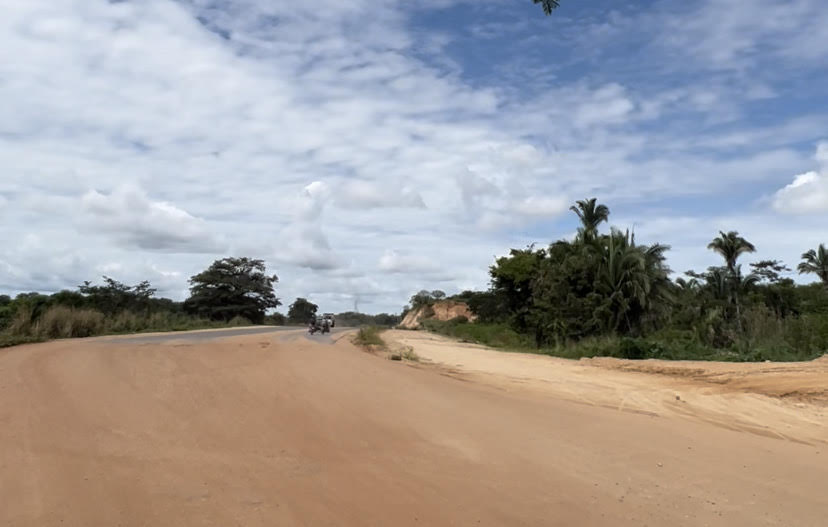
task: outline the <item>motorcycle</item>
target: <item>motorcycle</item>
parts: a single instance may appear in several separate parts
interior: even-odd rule
[[[309,324],[308,333],[313,336],[315,333],[320,332],[323,334],[330,333],[330,326],[326,323],[320,324],[322,325],[316,324]]]

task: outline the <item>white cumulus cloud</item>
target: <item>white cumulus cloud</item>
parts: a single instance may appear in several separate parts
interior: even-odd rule
[[[775,193],[772,204],[777,211],[789,214],[828,214],[828,142],[822,142],[818,145],[815,157],[820,167],[817,171],[811,171],[795,176],[793,181]]]
[[[107,195],[92,189],[81,197],[81,207],[84,213],[88,228],[111,235],[120,243],[150,251],[163,251],[189,253],[212,252],[219,250],[221,246],[212,233],[206,221],[196,217],[168,202],[151,200],[143,190],[134,185],[121,185]]]

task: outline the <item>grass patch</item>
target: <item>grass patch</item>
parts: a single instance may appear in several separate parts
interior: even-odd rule
[[[9,347],[26,344],[42,342],[46,339],[37,337],[27,336],[17,336],[6,334],[0,334],[0,348],[4,348]]]
[[[376,347],[385,348],[387,343],[382,339],[380,334],[384,329],[374,326],[367,326],[359,329],[353,340],[354,344],[365,347]]]
[[[23,307],[17,311],[5,330],[0,332],[0,347],[8,347],[21,344],[46,341],[52,339],[77,338],[97,336],[157,332],[168,332],[248,326],[252,323],[243,317],[236,317],[227,322],[213,321],[177,313],[163,312],[138,314],[127,310],[107,318],[97,310],[67,307],[58,305],[48,308],[45,312],[39,313],[29,307]]]
[[[537,351],[532,345],[531,339],[516,332],[505,324],[488,324],[463,322],[462,320],[450,321],[440,321],[431,319],[423,322],[423,328],[429,331],[454,338],[464,342],[475,343],[506,350]]]
[[[813,360],[828,352],[828,337],[824,333],[823,324],[803,318],[786,326],[786,331],[770,338],[741,341],[729,348],[721,349],[700,343],[692,331],[667,330],[642,338],[634,338],[613,336],[593,337],[552,347],[537,348],[528,336],[519,334],[504,324],[486,324],[428,320],[422,325],[426,330],[465,342],[480,344],[499,350],[541,354],[570,359],[601,357],[611,357],[634,360],[652,359],[739,362],[793,362]]]
[[[419,362],[420,358],[414,351],[412,347],[408,346],[400,352],[401,359],[413,362]]]

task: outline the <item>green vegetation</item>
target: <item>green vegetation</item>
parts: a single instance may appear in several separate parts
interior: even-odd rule
[[[318,310],[318,306],[304,298],[297,298],[289,307],[287,318],[288,322],[292,324],[308,324],[310,320],[316,316]]]
[[[123,333],[176,331],[248,325],[265,321],[265,310],[280,305],[273,288],[277,276],[266,276],[263,261],[246,258],[227,258],[215,262],[206,270],[191,278],[191,296],[184,303],[155,297],[155,290],[146,280],[132,287],[105,276],[100,286],[85,282],[75,291],[66,290],[50,295],[35,293],[22,293],[13,299],[6,295],[0,295],[0,347],[57,338],[71,338]],[[270,316],[273,321],[278,321],[278,313]]]
[[[497,348],[516,350],[535,350],[531,338],[517,332],[506,323],[469,323],[463,319],[457,319],[450,321],[441,321],[430,319],[423,321],[423,328],[430,331],[457,339],[464,342],[478,343]]]
[[[812,249],[801,255],[802,261],[798,266],[799,273],[804,274],[808,273],[817,275],[825,287],[828,288],[828,251],[824,244],[820,244],[817,250]]]
[[[353,312],[344,312],[335,315],[337,327],[350,327],[375,326],[385,328],[396,326],[401,321],[399,315],[383,313],[375,315],[371,315]]]
[[[400,320],[406,317],[409,311],[415,311],[421,308],[427,308],[423,313],[423,317],[426,318],[433,316],[433,312],[430,308],[437,302],[446,299],[446,293],[440,290],[429,291],[425,290],[421,290],[410,298],[409,303],[404,309],[400,317]]]
[[[382,348],[385,348],[386,344],[380,334],[384,329],[373,326],[367,326],[360,328],[353,340],[354,344],[365,347],[374,346]]]
[[[35,337],[23,336],[15,336],[3,333],[0,333],[0,348],[10,347],[20,345],[42,342],[45,340],[40,338]]]
[[[553,10],[560,6],[560,0],[533,0],[533,4],[541,4],[543,10],[546,15],[551,15]]]
[[[191,296],[184,303],[185,310],[191,314],[212,320],[228,321],[236,317],[243,317],[256,324],[263,323],[266,310],[281,305],[274,292],[274,284],[279,281],[276,275],[267,276],[264,261],[247,258],[226,258],[214,262],[209,268],[191,278]]]
[[[404,360],[412,362],[419,362],[420,358],[415,352],[412,347],[407,346],[399,352],[401,360]]]
[[[700,343],[691,332],[668,330],[643,337],[592,336],[557,347],[544,346],[539,348],[534,345],[531,338],[516,332],[507,325],[487,323],[459,323],[452,321],[444,322],[431,320],[424,323],[424,329],[466,342],[479,344],[506,351],[533,353],[572,359],[599,357],[611,357],[636,360],[647,359],[680,360],[701,360],[739,362],[753,362],[764,361],[785,362],[809,360],[819,357],[821,352],[803,352],[798,350],[809,349],[809,345],[802,346],[802,339],[824,342],[828,337],[828,320],[823,316],[821,325],[816,333],[812,333],[813,326],[809,321],[799,324],[792,324],[776,334],[774,339],[751,348],[743,349],[734,348],[720,349]]]
[[[450,298],[466,302],[478,318],[472,325],[461,320],[447,322],[427,321],[424,328],[452,337],[505,349],[528,350],[570,358],[608,356],[638,359],[647,358],[752,361],[795,361],[812,359],[828,352],[828,258],[824,245],[803,254],[798,272],[815,274],[822,283],[798,285],[784,275],[792,271],[777,259],[750,263],[751,272],[745,273],[740,261],[757,249],[736,231],[720,232],[707,246],[722,257],[722,264],[701,272],[689,271],[672,281],[666,259],[669,245],[637,243],[634,233],[614,228],[602,234],[599,228],[609,219],[609,208],[591,199],[578,201],[572,208],[582,223],[574,240],[559,240],[544,248],[511,249],[509,256],[498,258],[489,270],[491,287],[484,292],[466,291]],[[433,295],[423,291],[412,297],[411,306],[433,304]]]

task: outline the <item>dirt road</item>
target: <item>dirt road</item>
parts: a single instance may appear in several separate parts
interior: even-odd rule
[[[200,341],[137,342],[105,340],[67,341],[0,350],[0,526],[134,526],[403,526],[746,525],[824,526],[828,511],[828,446],[807,434],[784,440],[671,413],[628,411],[574,401],[553,391],[505,388],[491,373],[465,376],[445,368],[388,361],[353,348],[341,334],[317,343],[298,332],[238,336]],[[676,379],[667,376],[594,368],[595,373],[643,378],[630,389],[648,393],[647,377],[659,387]]]

